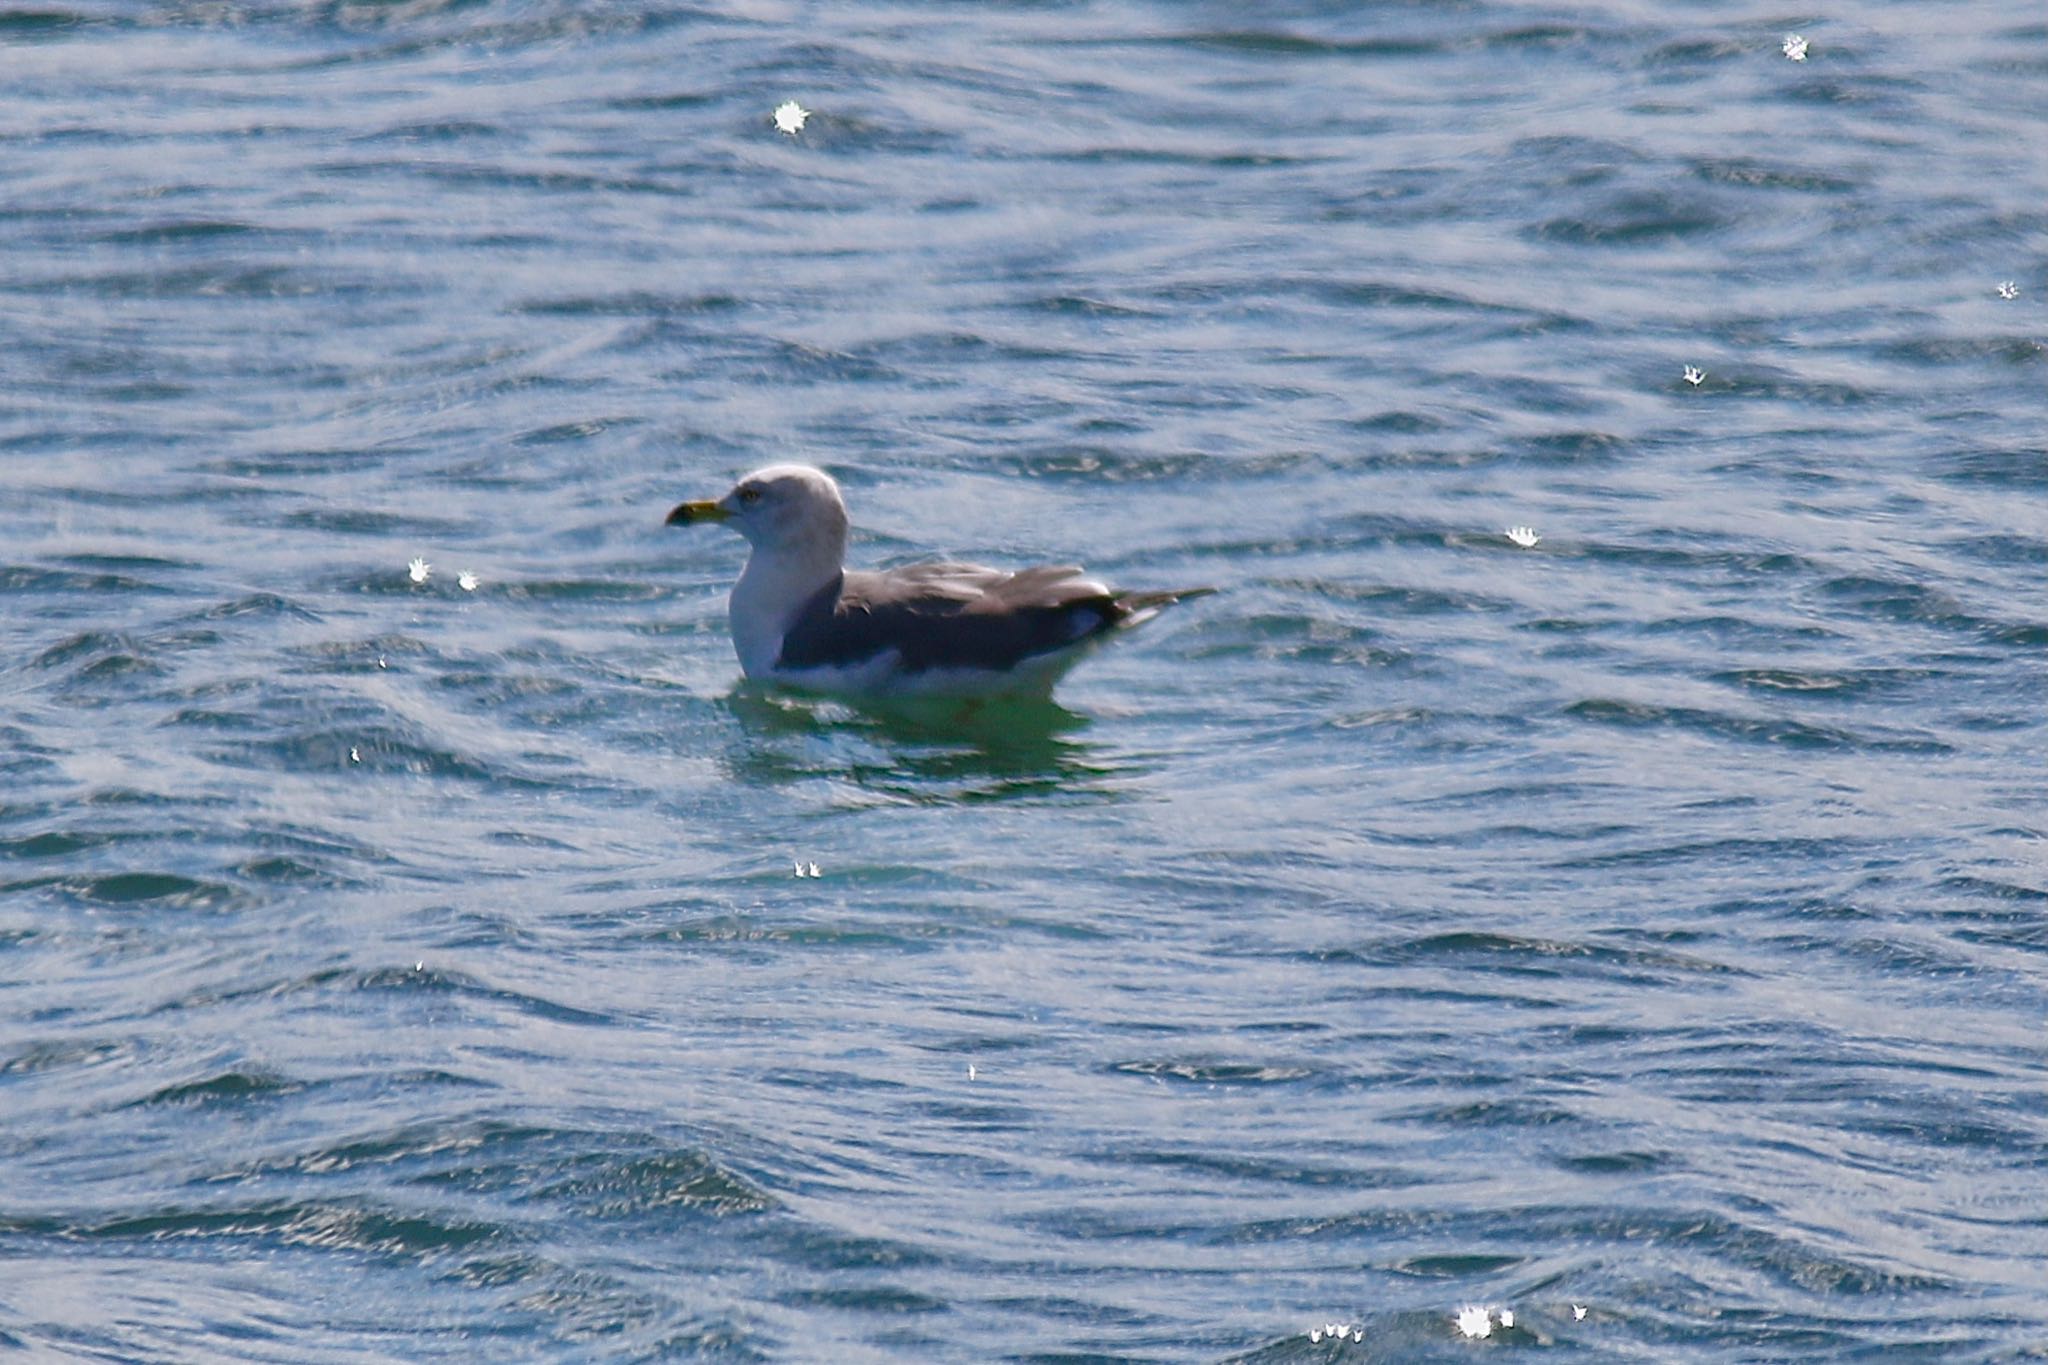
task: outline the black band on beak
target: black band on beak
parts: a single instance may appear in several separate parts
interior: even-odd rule
[[[705,500],[687,502],[677,505],[667,516],[664,524],[669,526],[688,525],[706,522],[722,522],[728,520],[731,514],[717,502]]]

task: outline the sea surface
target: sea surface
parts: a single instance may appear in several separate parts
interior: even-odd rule
[[[0,7],[0,1342],[48,1361],[1470,1361],[2010,1361],[2048,1354],[2048,20],[2037,0],[1963,4],[1087,3],[21,1]],[[668,507],[785,459],[821,464],[847,488],[858,563],[1082,561],[1122,587],[1218,587],[1092,657],[1046,703],[879,710],[741,687],[723,604],[746,547],[719,528],[664,528]]]

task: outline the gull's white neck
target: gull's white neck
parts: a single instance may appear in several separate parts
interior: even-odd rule
[[[733,641],[744,672],[750,677],[768,677],[780,650],[782,638],[798,609],[842,571],[846,536],[844,523],[816,528],[814,533],[754,545],[747,562],[729,597],[729,616]]]

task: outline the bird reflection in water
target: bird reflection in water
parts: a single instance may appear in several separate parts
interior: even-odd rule
[[[723,761],[734,781],[773,786],[824,778],[850,782],[881,801],[892,803],[949,803],[1032,798],[1104,799],[1117,795],[1117,781],[1133,771],[1081,737],[1093,722],[1046,697],[1008,696],[850,702],[792,693],[743,681],[726,697],[728,708],[745,732]]]

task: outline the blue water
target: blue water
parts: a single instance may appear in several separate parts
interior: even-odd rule
[[[51,1360],[1453,1361],[1503,1349],[1581,1360],[2007,1360],[2048,1349],[2048,591],[2048,20],[2024,0],[1963,6],[1087,5],[48,2],[0,15],[0,1342]],[[723,613],[741,542],[661,526],[667,507],[784,458],[824,464],[847,486],[862,564],[936,553],[1085,562],[1122,587],[1219,586],[1082,665],[1048,706],[887,715],[740,688]],[[1515,1315],[1480,1341],[1453,1325],[1468,1305]],[[794,138],[769,121],[785,98],[814,111]]]

